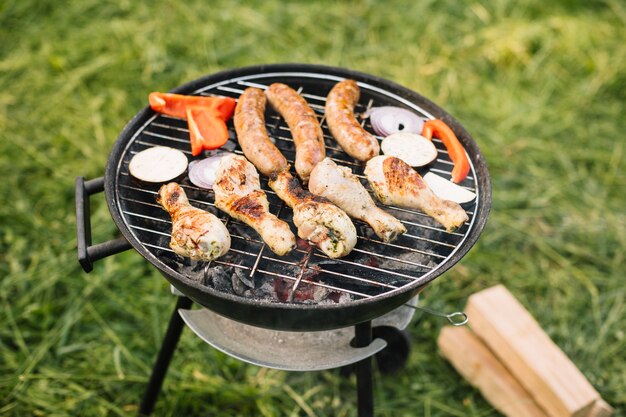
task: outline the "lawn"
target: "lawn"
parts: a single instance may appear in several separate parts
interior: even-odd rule
[[[625,110],[626,90],[626,5],[622,1],[541,0],[450,1],[170,1],[132,2],[3,0],[0,7],[0,196],[0,416],[134,416],[174,303],[167,282],[137,253],[130,251],[99,261],[90,275],[77,264],[74,207],[74,177],[94,178],[103,175],[109,151],[122,128],[146,104],[149,91],[165,91],[201,76],[229,68],[275,62],[297,62],[340,66],[384,77],[419,92],[447,110],[470,131],[488,161],[493,187],[493,207],[481,240],[459,264],[424,291],[423,305],[445,312],[462,309],[469,294],[499,283],[507,285],[616,411],[614,416],[626,416],[625,254],[626,250]],[[214,350],[185,330],[154,415],[162,416],[356,416],[354,379],[341,377],[337,372],[291,373],[250,366]],[[438,317],[426,316],[408,326],[414,346],[406,367],[395,376],[376,376],[375,404],[379,416],[489,416],[498,414],[437,352],[436,338],[444,322]],[[97,243],[117,236],[102,194],[92,197],[93,236]]]

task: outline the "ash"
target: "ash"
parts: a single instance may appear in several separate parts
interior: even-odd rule
[[[247,270],[235,267],[215,266],[206,270],[202,284],[221,292],[256,300],[263,300],[271,302],[290,302],[302,304],[334,304],[348,302],[353,298],[350,294],[329,289],[315,283],[316,273],[305,274],[294,293],[293,288],[294,282],[283,278],[263,275],[251,277]]]

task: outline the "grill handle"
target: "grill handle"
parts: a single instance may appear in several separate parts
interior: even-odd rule
[[[94,245],[92,246],[89,196],[104,191],[104,177],[100,177],[95,179],[85,181],[84,177],[77,177],[75,194],[76,206],[77,242],[77,247],[78,261],[85,272],[91,272],[93,269],[93,263],[108,256],[122,252],[131,248],[130,243],[123,237]]]

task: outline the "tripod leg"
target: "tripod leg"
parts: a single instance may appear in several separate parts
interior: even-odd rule
[[[374,413],[373,396],[373,385],[372,362],[372,357],[367,357],[356,364],[357,391],[358,413],[358,417],[373,417]],[[355,325],[355,337],[356,347],[368,346],[372,340],[372,332],[371,321],[366,322]]]
[[[171,316],[165,336],[159,353],[156,361],[153,367],[150,379],[140,405],[139,412],[139,416],[149,416],[153,410],[162,386],[165,375],[181,334],[184,327],[184,323],[178,312],[178,309],[189,309],[193,303],[191,299],[183,296],[179,296],[175,308]]]

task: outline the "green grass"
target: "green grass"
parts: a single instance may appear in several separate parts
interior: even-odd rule
[[[299,62],[341,66],[385,77],[428,96],[462,122],[477,141],[488,162],[493,182],[493,210],[481,240],[461,263],[430,286],[423,299],[427,306],[445,311],[461,310],[470,293],[503,282],[524,304],[621,417],[626,415],[625,255],[626,243],[625,116],[626,84],[626,5],[618,0],[545,2],[537,0],[477,2],[437,1],[340,1],[298,2],[255,1],[47,2],[7,0],[0,2],[0,258],[0,416],[133,416],[136,410],[174,301],[165,280],[136,253],[128,252],[99,262],[91,274],[82,273],[75,255],[74,178],[102,176],[110,148],[127,121],[146,104],[149,91],[163,91],[217,70],[273,62]],[[341,379],[336,372],[288,373],[249,366],[211,349],[186,330],[167,378],[155,415],[356,416],[354,379]],[[376,377],[376,405],[379,416],[486,416],[498,414],[438,355],[435,342],[443,321],[429,316],[409,327],[414,346],[407,368],[394,377]],[[92,198],[93,235],[97,242],[115,237],[116,230],[101,194]]]

